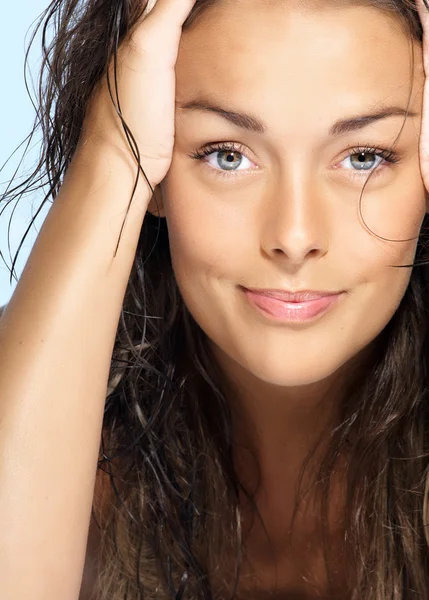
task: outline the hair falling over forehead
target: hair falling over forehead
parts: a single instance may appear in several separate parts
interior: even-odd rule
[[[99,600],[170,599],[211,600],[214,596],[209,574],[227,555],[232,566],[230,579],[218,583],[226,586],[225,597],[234,595],[244,549],[240,525],[239,494],[252,498],[238,478],[233,461],[231,418],[220,378],[202,332],[186,308],[178,289],[172,269],[166,224],[148,213],[145,217],[117,331],[106,402],[99,466],[112,492],[112,508],[102,521],[103,539],[98,595]],[[429,597],[428,498],[429,465],[428,320],[429,311],[428,222],[424,220],[411,281],[399,309],[379,339],[377,357],[358,384],[350,385],[337,427],[329,434],[329,445],[314,473],[321,520],[326,525],[325,540],[329,539],[328,514],[334,467],[346,448],[348,457],[344,530],[345,554],[351,558],[349,582],[353,600],[406,600]],[[42,203],[56,197],[78,142],[88,99],[122,40],[142,15],[147,3],[134,0],[53,0],[37,25],[43,29],[43,60],[38,89],[39,110],[34,130],[40,127],[43,139],[40,161],[29,178],[6,193],[2,202],[10,202],[47,185],[48,191]],[[358,4],[369,5],[395,14],[406,27],[411,39],[422,41],[421,27],[414,0],[358,0]],[[195,25],[200,15],[219,0],[199,0],[184,24],[184,30]],[[328,575],[335,568],[328,543],[324,549]],[[50,45],[46,40],[50,26],[55,34]],[[303,468],[315,467],[309,456]],[[94,504],[94,518],[100,517]]]

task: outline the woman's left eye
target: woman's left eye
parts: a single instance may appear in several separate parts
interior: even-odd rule
[[[377,171],[378,167],[384,163],[394,164],[399,162],[400,158],[398,154],[392,150],[368,147],[359,147],[350,150],[346,158],[342,160],[340,164],[341,164],[348,160],[354,171],[353,175],[361,173],[370,173],[374,171]]]
[[[252,163],[244,154],[245,148],[232,143],[220,143],[218,144],[210,144],[201,150],[197,150],[189,156],[197,160],[202,160],[208,158],[212,158],[212,160],[205,160],[219,175],[226,176],[234,175],[234,173],[247,170],[245,162]],[[345,166],[346,170],[353,171],[352,176],[370,173],[377,170],[382,163],[396,163],[400,161],[399,155],[391,150],[364,146],[360,146],[349,150],[348,154],[339,164],[349,161],[350,168]],[[238,169],[244,164],[245,169]]]

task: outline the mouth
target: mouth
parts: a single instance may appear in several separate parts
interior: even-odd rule
[[[285,290],[263,289],[251,289],[240,287],[252,307],[256,309],[271,320],[279,321],[285,323],[301,323],[313,320],[325,314],[338,303],[345,294],[344,290],[339,292],[306,290],[297,292],[290,292]]]

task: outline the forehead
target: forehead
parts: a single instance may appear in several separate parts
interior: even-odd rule
[[[302,0],[268,2],[264,0],[235,0],[230,2],[214,2],[182,36],[176,68],[177,84],[176,92],[177,100],[185,102],[200,96],[251,105],[255,109],[278,115],[279,105],[296,114],[307,113],[311,105],[328,110],[353,110],[354,102],[359,109],[364,102],[369,106],[382,101],[402,101],[406,105],[412,81],[418,81],[415,90],[422,86],[424,80],[421,48],[404,30],[403,23],[391,15],[370,6],[358,5],[342,0],[326,2]]]

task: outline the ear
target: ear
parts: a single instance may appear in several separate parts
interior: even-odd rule
[[[165,218],[165,212],[162,193],[161,186],[159,183],[154,189],[154,193],[148,205],[147,210],[154,216],[160,218]]]

